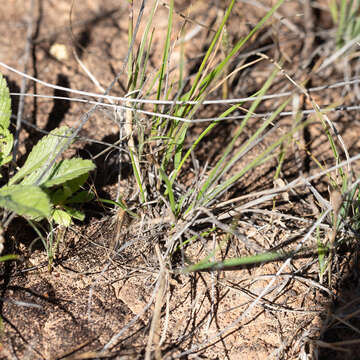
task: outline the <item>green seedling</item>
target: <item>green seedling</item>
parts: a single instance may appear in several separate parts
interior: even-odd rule
[[[92,161],[79,158],[65,159],[56,161],[57,156],[65,146],[73,131],[67,127],[63,126],[52,131],[41,139],[32,149],[25,162],[0,190],[0,207],[7,211],[13,212],[24,217],[30,221],[38,222],[45,219],[52,223],[67,227],[72,223],[72,219],[83,220],[84,214],[69,205],[89,201],[93,197],[87,191],[81,190],[89,175],[95,167]],[[13,136],[9,131],[11,111],[11,101],[8,88],[5,80],[0,73],[0,163],[1,169],[4,174],[4,165],[10,163],[13,146]]]

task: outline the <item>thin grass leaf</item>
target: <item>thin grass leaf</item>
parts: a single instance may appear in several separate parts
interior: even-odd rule
[[[215,226],[210,229],[202,232],[202,234],[201,232],[199,237],[199,235],[195,235],[186,240],[181,242],[177,247],[175,251],[175,252],[183,248],[187,245],[194,241],[200,237],[204,237],[203,238],[209,235],[216,230],[217,230],[217,227]]]
[[[198,137],[188,150],[181,160],[171,177],[172,184],[175,180],[186,160],[187,160],[191,153],[206,135],[208,135],[213,128],[220,123],[223,118],[229,115],[237,109],[241,105],[234,105],[228,109],[219,116],[219,120],[211,123]]]
[[[174,1],[170,0],[169,7],[168,24],[167,28],[167,32],[165,40],[165,44],[163,54],[159,77],[157,89],[157,95],[155,99],[160,100],[161,97],[162,87],[166,71],[166,69],[168,62],[169,53],[171,38],[171,34],[173,17],[174,5]],[[156,132],[156,130],[159,126],[161,122],[161,118],[158,118],[155,123],[153,127],[153,136]],[[154,112],[157,112],[158,108],[156,104]]]
[[[141,202],[145,203],[145,195],[144,190],[140,176],[135,162],[133,153],[130,147],[129,150],[129,151],[131,162],[135,177],[137,183],[140,191]]]
[[[319,269],[320,279],[322,279],[322,277],[326,269],[326,261],[325,259],[326,249],[323,243],[322,242],[320,234],[320,229],[318,226],[316,234],[317,240],[317,249],[318,255]]]
[[[146,71],[149,60],[149,58],[151,53],[150,49],[151,50],[152,43],[155,29],[153,29],[151,33],[147,48],[145,55],[144,61],[143,61],[141,73],[139,82],[139,86],[142,87],[143,87],[145,81]],[[149,91],[153,89],[150,86]]]
[[[200,65],[194,81],[190,90],[181,98],[184,102],[190,100],[198,87],[201,79],[204,75],[203,72],[207,64],[208,60],[212,54],[216,44],[231,13],[231,12],[236,0],[232,0],[226,11],[222,21]],[[171,157],[175,148],[175,159],[174,166],[175,168],[179,167],[183,148],[183,144],[189,124],[184,122],[177,131],[174,137],[174,141],[168,144],[167,150],[163,158],[162,167],[165,168]],[[192,110],[195,112],[197,108],[201,105],[201,100],[196,106],[177,106],[175,112],[175,116],[182,117],[186,115]],[[196,95],[195,99],[198,100],[201,94],[208,86],[212,82],[208,81],[207,86],[203,86],[199,94]],[[172,138],[172,133],[168,135]],[[191,119],[191,115],[187,117]],[[173,128],[176,129],[177,125]]]
[[[334,139],[324,119],[323,115],[319,110],[317,107],[314,107],[316,111],[316,114],[318,118],[321,122],[323,126],[324,130],[329,142],[332,151],[337,164],[341,162],[341,159]],[[341,167],[339,169],[339,173],[341,177],[341,179],[345,179],[346,175]],[[334,184],[335,186],[338,184]]]
[[[138,217],[137,214],[129,210],[125,204],[125,202],[124,204],[120,198],[120,201],[122,202],[117,202],[112,200],[100,198],[98,200],[102,202],[102,203],[106,203],[111,205],[119,207],[125,211],[130,215],[133,217],[137,218]]]
[[[175,201],[174,194],[172,189],[172,185],[168,177],[164,171],[161,167],[159,167],[160,175],[162,179],[165,184],[167,191],[167,192],[169,199],[170,205],[173,215],[177,216],[176,209],[177,209]]]
[[[221,23],[215,34],[213,39],[209,46],[205,55],[200,65],[193,84],[189,92],[185,94],[182,98],[183,101],[189,101],[195,93],[195,91],[199,86],[199,82],[203,76],[203,72],[212,53],[218,41],[226,23],[231,13],[233,7],[235,3],[235,0],[232,0],[225,13]],[[209,81],[203,81],[200,86],[201,89],[200,92],[205,90],[208,84],[211,77],[210,74],[205,78]],[[184,116],[188,112],[186,108],[176,113],[180,116]],[[200,94],[197,94],[196,98],[198,99]],[[235,52],[233,51],[234,54],[237,50]],[[227,62],[228,62],[230,57]]]
[[[34,222],[28,219],[29,220],[27,220],[29,224],[36,233],[38,236],[38,237],[42,242],[47,252],[47,256],[49,260],[53,258],[52,253],[52,243],[53,231],[52,222],[49,222],[50,226],[50,229],[49,236],[50,239],[49,244],[42,234],[37,223],[37,225],[34,224]]]
[[[255,26],[245,37],[237,42],[233,48],[221,63],[201,82],[200,88],[205,90],[209,84],[209,83],[218,78],[218,77],[222,72],[229,62],[232,57],[239,52],[239,51],[245,44],[264,24],[274,13],[282,4],[286,0],[279,0],[269,11]]]
[[[134,29],[133,24],[133,3],[131,0],[131,2],[128,27],[128,46],[129,50],[128,55],[127,69],[128,83],[128,88],[130,92],[133,90],[134,83],[132,80],[134,79],[133,74],[133,46],[132,48],[133,40],[133,33]]]
[[[2,262],[12,260],[18,260],[20,257],[20,255],[12,254],[8,254],[6,255],[0,256],[0,262]]]
[[[256,100],[252,104],[246,116],[242,121],[238,129],[223,153],[221,157],[215,166],[210,173],[207,179],[202,187],[196,200],[199,201],[203,195],[207,192],[208,188],[224,173],[221,171],[221,167],[225,161],[226,158],[232,150],[238,137],[240,136],[248,121],[257,108],[266,92],[269,88],[278,71],[276,68],[273,73],[268,79],[260,90]],[[191,208],[186,211],[188,212]]]
[[[338,15],[337,0],[330,0],[329,6],[330,12],[332,18],[334,23],[337,23],[338,21]]]
[[[274,180],[278,179],[280,175],[281,170],[285,159],[285,153],[286,155],[285,146],[284,148],[282,144],[280,146],[280,151],[278,159],[278,166],[276,168],[274,176]]]
[[[239,172],[215,188],[215,190],[206,197],[202,203],[204,205],[208,202],[214,198],[220,193],[232,186],[236,182],[246,173],[251,169],[252,169],[259,165],[264,159],[268,155],[276,148],[282,143],[290,137],[292,137],[294,133],[298,131],[302,128],[308,125],[311,121],[307,121],[302,124],[294,128],[288,133],[284,135],[265,149],[265,150]]]
[[[273,261],[283,259],[287,257],[291,256],[291,254],[286,254],[275,252],[270,252],[239,258],[229,259],[222,261],[210,261],[206,259],[196,264],[189,266],[182,271],[186,273],[198,271],[215,270],[223,270],[227,268],[231,268],[246,265],[256,264],[259,263]]]
[[[347,5],[346,1],[342,0],[340,5],[340,9],[338,27],[336,37],[336,43],[337,47],[341,47],[343,44],[343,37],[345,26],[345,22],[347,10]]]

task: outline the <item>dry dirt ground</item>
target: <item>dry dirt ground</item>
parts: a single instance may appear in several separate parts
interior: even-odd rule
[[[171,270],[161,261],[173,229],[159,219],[159,214],[138,210],[142,223],[126,222],[122,229],[121,244],[132,244],[116,254],[111,249],[116,232],[116,215],[96,202],[85,206],[86,220],[67,229],[60,244],[52,272],[48,271],[46,253],[25,221],[16,217],[5,232],[7,252],[21,254],[21,261],[1,263],[0,272],[1,359],[143,359],[151,345],[150,358],[177,359],[360,359],[359,327],[360,320],[356,312],[360,303],[360,293],[356,245],[339,250],[331,288],[319,283],[317,255],[312,251],[289,262],[280,275],[274,278],[284,260],[216,272],[180,273],[184,256],[194,262],[205,257],[222,239],[216,235],[195,243],[173,259]],[[127,1],[87,0],[71,2],[67,0],[12,0],[2,4],[0,16],[0,61],[46,82],[84,91],[100,92],[75,59],[73,50],[103,87],[107,87],[122,68],[128,45],[127,34],[130,7]],[[345,70],[337,62],[318,74],[314,69],[330,54],[334,27],[325,1],[311,1],[310,14],[305,11],[306,1],[288,1],[237,56],[237,64],[253,60],[252,52],[260,51],[274,59],[286,58],[283,69],[299,83],[308,77],[307,87],[329,85],[343,80]],[[238,220],[238,229],[259,252],[269,249],[293,250],[319,215],[314,200],[304,188],[277,199],[277,210],[289,217],[275,218],[266,213],[244,212]],[[23,116],[24,121],[20,151],[23,156],[41,136],[39,129],[49,131],[62,124],[76,127],[89,106],[60,100],[26,97]],[[187,74],[191,75],[197,67],[223,14],[224,1],[176,1],[172,38],[174,42],[184,22],[183,14],[205,26],[185,45]],[[328,167],[334,164],[321,124],[315,124],[299,136],[300,143],[306,144],[308,152],[300,151],[300,166],[290,149],[284,165],[282,178],[289,182],[302,171],[307,176],[320,171],[311,159],[315,158]],[[89,118],[80,134],[85,138],[74,145],[71,151],[89,158],[95,156],[119,138],[119,126],[110,114],[99,109]],[[227,29],[230,43],[234,43],[248,32],[259,21],[270,1],[238,1],[230,18]],[[115,199],[117,188],[118,151],[112,151],[96,159],[97,170],[88,182],[102,198]],[[228,83],[228,97],[248,96],[258,90],[275,66],[269,61],[263,61],[244,70]],[[276,162],[271,160],[243,179],[227,198],[271,188]],[[352,156],[359,153],[359,114],[342,111],[330,113]],[[221,149],[237,128],[236,122],[226,122],[218,130],[217,137],[208,137],[196,154],[201,163],[214,164]],[[158,69],[167,26],[167,8],[159,1],[150,65],[154,72]],[[334,103],[350,106],[358,101],[354,88],[341,87],[314,93],[314,100],[321,106]],[[249,254],[249,249],[238,239],[233,239],[221,255],[227,258]],[[135,186],[125,161],[120,185],[126,200],[134,194]],[[66,96],[70,94],[28,81],[25,88],[27,93]],[[20,92],[22,77],[1,68],[13,93]],[[273,86],[272,92],[291,90],[292,86],[283,74]],[[126,77],[122,75],[112,91],[112,95],[123,96],[126,92]],[[322,178],[312,184],[327,198],[327,182]],[[171,66],[177,67],[181,47],[173,46]],[[266,101],[256,110],[265,112],[276,107],[276,101]],[[222,106],[202,110],[205,117],[219,115]],[[61,57],[54,53],[54,44],[65,45],[66,53]],[[281,129],[290,128],[292,118],[281,119]],[[192,137],[197,135],[204,125],[194,125],[191,129]],[[184,29],[189,33],[199,27],[189,21]],[[317,241],[314,235],[307,240],[309,249],[313,248]],[[13,96],[13,115],[18,111],[18,97]],[[253,302],[270,283],[270,289],[259,301]],[[346,71],[355,74],[355,56]],[[255,118],[249,125],[249,134],[259,121]],[[310,108],[305,98],[300,95],[301,106]],[[159,317],[155,331],[151,327],[153,317]],[[269,203],[260,210],[271,210],[273,204]],[[191,181],[191,175],[184,177],[184,184]],[[324,235],[331,229],[324,224]],[[213,94],[214,99],[222,96],[219,92]],[[244,166],[240,161],[233,170]],[[135,15],[140,8],[136,0]],[[280,134],[275,132],[269,143]],[[147,2],[145,17],[151,2]],[[161,307],[154,305],[159,298]],[[145,28],[142,22],[139,33]],[[249,154],[250,160],[257,152]]]

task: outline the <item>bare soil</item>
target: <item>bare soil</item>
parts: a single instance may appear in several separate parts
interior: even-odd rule
[[[170,239],[182,226],[181,221],[174,227],[162,219],[163,214],[137,209],[142,222],[126,221],[120,233],[122,252],[113,251],[117,214],[96,202],[82,206],[87,219],[67,229],[59,246],[53,268],[50,273],[45,251],[26,221],[16,217],[6,231],[6,253],[20,253],[21,260],[0,264],[0,314],[2,321],[0,355],[2,359],[143,359],[151,339],[151,359],[355,359],[359,357],[359,316],[355,313],[360,301],[360,292],[357,257],[358,249],[354,242],[340,249],[335,261],[331,288],[319,280],[315,233],[307,242],[308,252],[295,258],[275,277],[284,260],[211,272],[183,273],[184,259],[193,263],[202,259],[226,239],[218,232],[209,240],[202,239],[177,254],[168,265],[159,254],[165,254]],[[73,50],[104,89],[121,70],[128,46],[127,33],[130,7],[126,1],[76,1],[73,5],[67,0],[27,2],[14,0],[3,3],[0,15],[0,61],[46,82],[70,88],[97,93],[101,92],[80,66],[74,55]],[[320,73],[316,72],[317,62],[323,61],[331,47],[334,26],[324,0],[312,2],[312,18],[307,18],[301,1],[288,1],[239,54],[236,65],[250,61],[252,52],[262,52],[277,61],[285,57],[284,72],[299,83],[308,78],[307,88],[341,82],[344,76],[341,63],[333,64]],[[249,243],[245,246],[240,237],[231,240],[221,254],[222,258],[245,256],[270,249],[294,250],[319,214],[319,208],[307,189],[301,188],[276,199],[276,210],[289,217],[275,217],[268,213],[244,212],[237,220],[237,231],[247,237]],[[60,100],[25,97],[20,152],[23,156],[42,135],[41,130],[50,131],[61,124],[78,127],[81,115],[90,109],[90,105]],[[187,75],[191,75],[198,67],[215,29],[221,21],[225,2],[176,1],[172,41],[179,37],[185,16],[204,25],[195,36],[185,44]],[[289,146],[281,178],[289,182],[303,173],[307,176],[320,172],[313,159],[328,167],[335,164],[321,122],[316,122],[299,135],[300,151],[300,166],[293,146]],[[99,109],[88,120],[81,131],[82,138],[68,153],[92,158],[119,139],[119,125],[110,113]],[[89,181],[99,197],[115,200],[118,185],[118,152],[113,151],[95,159],[97,169]],[[244,70],[228,82],[228,97],[249,96],[258,90],[274,69],[272,61],[262,61]],[[226,27],[232,44],[248,33],[264,14],[271,1],[262,1],[263,6],[238,1]],[[276,163],[275,159],[265,163],[242,179],[222,200],[272,188]],[[215,136],[209,136],[196,153],[200,166],[215,164],[221,151],[238,128],[238,123],[229,121],[219,126]],[[338,111],[329,114],[352,156],[359,153],[359,115],[355,112]],[[161,63],[161,54],[167,27],[168,8],[159,3],[150,64],[154,75]],[[320,107],[335,103],[350,106],[358,100],[355,88],[324,89],[312,96]],[[292,126],[292,117],[284,117],[272,135],[234,166],[234,173]],[[129,162],[124,161],[120,186],[125,200],[131,205],[136,186],[131,175]],[[65,96],[71,95],[28,80],[26,93]],[[1,68],[13,93],[20,92],[22,78],[10,71]],[[272,92],[294,90],[283,73],[274,84]],[[111,90],[112,95],[125,96],[127,87],[125,73]],[[320,178],[312,183],[325,198],[329,198],[327,178]],[[218,105],[201,110],[202,117],[217,116],[225,107]],[[180,56],[180,46],[173,46],[171,60],[175,77]],[[256,112],[267,112],[276,108],[279,103],[269,99]],[[204,127],[203,123],[191,126],[190,143]],[[182,177],[184,186],[193,186],[194,176],[190,171]],[[62,56],[53,52],[54,44],[65,45],[66,53]],[[260,125],[255,117],[249,124],[249,135]],[[300,93],[299,98],[302,108],[311,108],[305,96]],[[13,114],[17,114],[19,96],[13,96]],[[160,307],[160,317],[155,330],[150,327]],[[197,28],[197,24],[188,21],[184,29],[188,32]],[[267,202],[260,210],[272,210],[273,202]],[[221,88],[212,94],[209,98],[221,98]],[[30,17],[32,22],[31,37],[27,40]],[[238,139],[235,150],[241,146],[246,137]],[[354,62],[349,62],[349,71],[354,74]],[[141,7],[136,0],[134,18]],[[359,164],[354,163],[353,170],[359,175]],[[332,229],[325,226],[321,237]],[[257,299],[270,283],[269,291]],[[140,35],[145,26],[143,21],[139,29]],[[149,3],[144,16],[149,15]],[[319,54],[312,56],[319,47]]]

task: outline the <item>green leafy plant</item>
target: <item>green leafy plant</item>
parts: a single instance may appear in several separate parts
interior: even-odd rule
[[[30,220],[39,221],[45,219],[63,226],[69,226],[73,218],[83,220],[84,214],[69,205],[89,201],[93,197],[86,191],[81,189],[90,173],[95,167],[92,161],[79,158],[65,159],[57,161],[57,156],[66,145],[72,133],[70,128],[63,126],[52,131],[41,139],[32,149],[24,164],[8,181],[5,185],[0,188],[0,207],[6,210],[14,212]],[[12,160],[11,152],[13,147],[13,136],[9,131],[11,111],[11,101],[8,88],[5,80],[0,73],[0,166],[7,164]]]

